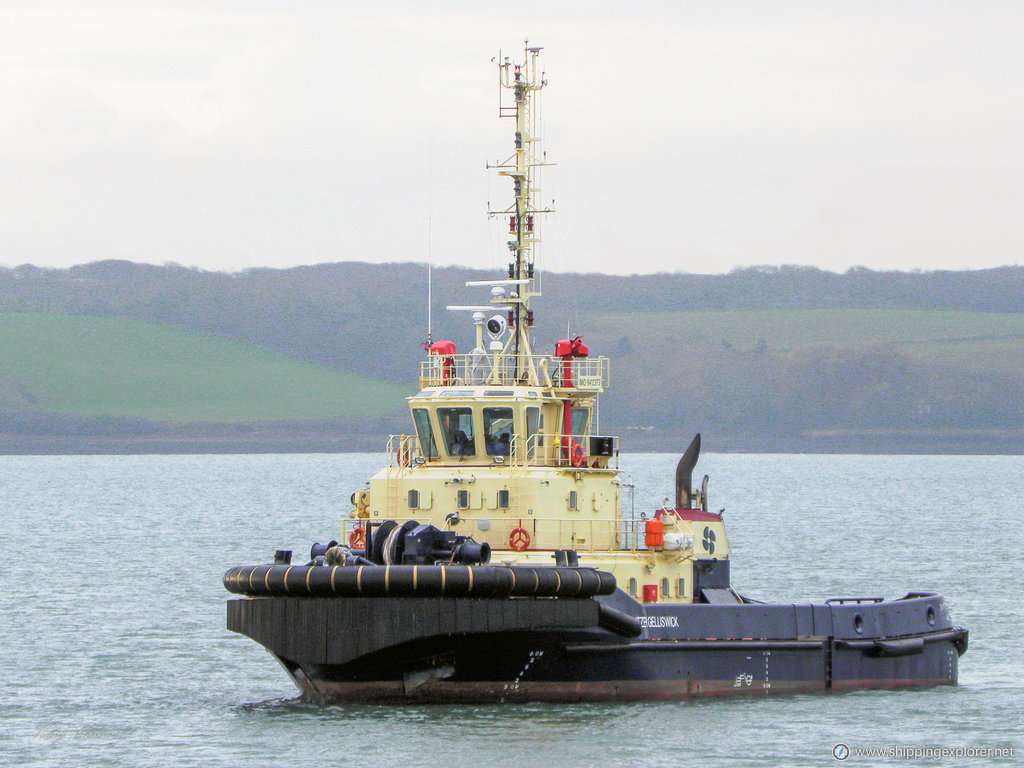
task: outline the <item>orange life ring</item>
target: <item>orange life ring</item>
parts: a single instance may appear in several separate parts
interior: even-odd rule
[[[404,443],[395,449],[395,461],[398,466],[409,466],[411,462],[411,451],[409,446]]]
[[[529,547],[531,540],[529,532],[524,527],[517,527],[511,531],[509,538],[509,544],[511,548],[517,551],[524,551]]]
[[[582,445],[578,443],[573,443],[571,455],[571,459],[572,465],[578,468],[585,466],[586,462],[586,457]]]
[[[351,532],[348,539],[350,546],[354,548],[365,548],[365,528],[361,525],[354,528]]]

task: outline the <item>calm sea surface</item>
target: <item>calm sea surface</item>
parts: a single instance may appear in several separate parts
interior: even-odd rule
[[[724,509],[733,550],[733,585],[757,599],[799,601],[851,595],[900,596],[911,590],[940,590],[947,596],[955,619],[972,631],[959,688],[664,703],[455,707],[321,707],[303,704],[281,667],[258,644],[226,630],[222,574],[231,565],[268,561],[275,548],[292,548],[300,559],[313,541],[335,538],[351,492],[374,472],[382,455],[345,455],[0,457],[0,766],[264,766],[275,765],[530,766],[829,765],[837,742],[854,748],[1014,746],[1017,764],[1024,749],[1024,654],[1021,583],[1024,572],[1024,457],[705,455],[697,471],[711,473],[711,507]],[[621,460],[636,482],[636,511],[653,509],[671,492],[675,455],[633,454]],[[852,758],[844,765],[989,764],[987,760]]]

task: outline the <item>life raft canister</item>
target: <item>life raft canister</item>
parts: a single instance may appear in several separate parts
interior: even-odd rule
[[[664,524],[662,520],[658,519],[647,520],[645,526],[645,544],[648,549],[655,549],[662,548],[664,543]]]

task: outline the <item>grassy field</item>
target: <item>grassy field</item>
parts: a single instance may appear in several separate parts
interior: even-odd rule
[[[15,402],[50,413],[83,416],[123,416],[178,423],[370,418],[392,413],[401,407],[407,388],[309,364],[227,338],[179,330],[147,322],[100,317],[29,314],[0,314],[0,389],[0,403],[10,409]]]
[[[973,370],[1024,375],[1024,314],[868,309],[832,309],[828,310],[777,310],[734,312],[692,312],[617,314],[590,317],[583,326],[611,341],[624,335],[635,353],[643,347],[658,347],[663,343],[674,352],[685,354],[687,350],[727,349],[737,353],[750,353],[760,348],[765,354],[782,356],[807,348],[821,345],[888,348],[916,361],[941,364]]]
[[[594,353],[613,356],[614,385],[607,401],[639,424],[670,423],[680,407],[713,423],[727,419],[756,426],[767,409],[790,408],[789,419],[814,413],[829,427],[833,412],[867,420],[877,404],[881,423],[886,402],[895,413],[923,413],[942,427],[961,413],[971,423],[997,427],[1020,410],[1016,393],[1024,384],[1024,315],[904,310],[774,310],[770,311],[646,313],[594,316],[579,323]],[[372,419],[399,412],[409,387],[318,366],[224,337],[179,330],[148,322],[88,316],[0,314],[0,413],[22,410],[72,416],[141,418],[173,424]],[[813,396],[822,401],[813,411],[804,401]]]

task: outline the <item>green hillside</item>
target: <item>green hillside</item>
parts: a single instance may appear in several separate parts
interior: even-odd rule
[[[311,364],[224,337],[176,329],[149,322],[105,317],[0,313],[0,410],[31,410],[74,416],[119,416],[170,422],[242,422],[283,420],[375,418],[398,410],[409,388]]]
[[[589,317],[587,323],[591,331],[609,339],[626,337],[630,351],[637,352],[645,345],[667,344],[675,351],[721,349],[737,354],[790,355],[805,348],[824,346],[859,348],[888,348],[913,360],[969,369],[1024,375],[1024,318],[1023,314],[916,310],[851,309],[780,310],[714,312],[716,311],[615,314]]]
[[[890,436],[881,443],[890,451],[912,440],[915,450],[963,450],[980,436],[999,443],[999,450],[1013,450],[1024,425],[1024,315],[924,310],[853,309],[772,310],[638,313],[594,316],[579,323],[593,352],[611,355],[613,387],[606,399],[607,429],[622,432],[641,428],[656,442],[659,430],[682,424],[732,438],[731,445],[744,446],[756,438],[774,449],[808,448],[808,435],[844,435],[844,450],[864,449],[850,439],[883,432]]]
[[[582,333],[593,354],[612,357],[612,387],[602,398],[600,430],[622,436],[631,450],[676,447],[682,434],[703,430],[725,450],[972,451],[1018,452],[1024,444],[1024,314],[930,310],[833,308],[611,313],[575,317],[571,329]],[[294,357],[222,335],[184,330],[144,320],[69,314],[0,313],[0,439],[0,451],[325,450],[377,449],[386,432],[403,429],[403,398],[410,393],[418,347],[407,323],[391,323],[398,338],[378,354],[375,329],[388,323],[384,317],[364,316],[362,336],[335,329],[334,321],[318,320],[321,331],[295,334],[293,325],[263,318]],[[339,368],[379,371],[389,382],[307,361],[325,357],[308,346],[310,338],[322,346],[360,350],[360,360],[333,362]],[[452,335],[464,350],[468,326]],[[144,420],[139,428],[117,420]]]

